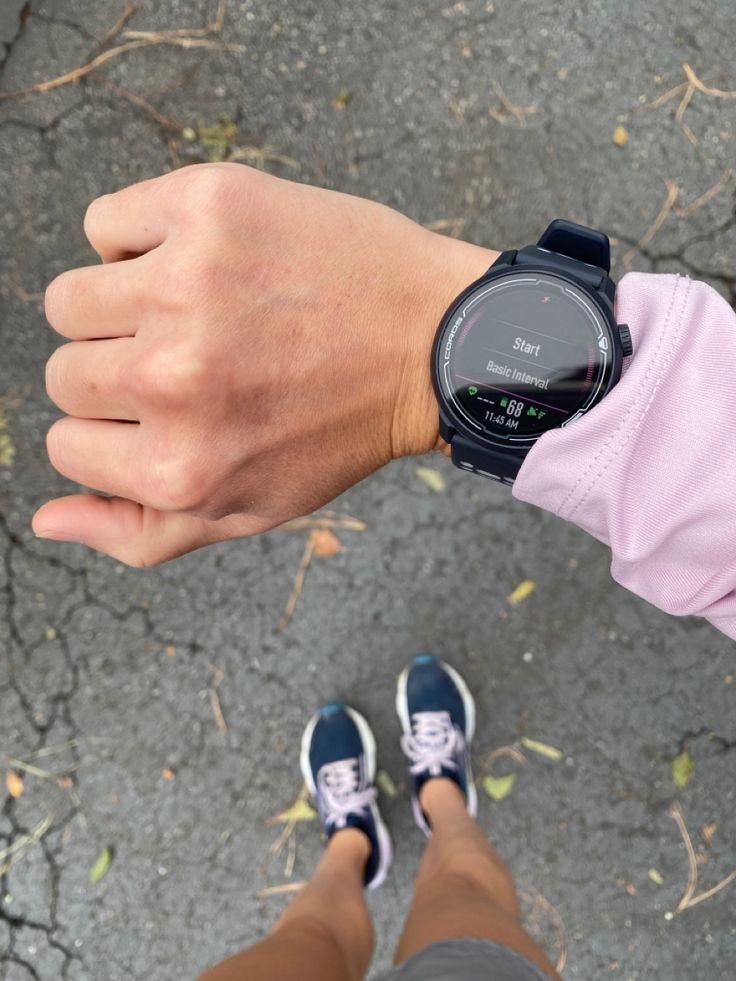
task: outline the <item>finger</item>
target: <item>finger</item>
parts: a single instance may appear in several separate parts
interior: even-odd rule
[[[148,265],[144,256],[129,262],[71,269],[58,276],[48,285],[45,296],[45,313],[50,325],[61,335],[72,340],[82,340],[136,335],[141,306],[142,284]]]
[[[138,421],[139,417],[132,394],[125,382],[126,372],[132,356],[133,338],[76,342],[63,345],[52,354],[46,366],[46,388],[50,399],[66,414],[79,418],[92,419]]]
[[[237,516],[211,521],[192,516],[162,512],[119,498],[107,498],[90,495],[75,495],[51,501],[41,507],[33,517],[32,527],[38,537],[55,540],[81,543],[111,556],[131,566],[142,567],[156,565],[214,542],[255,534],[267,529],[268,523],[255,517]]]
[[[49,431],[47,437],[47,449],[50,461],[56,470],[70,480],[96,490],[149,504],[154,503],[146,499],[144,472],[147,456],[144,448],[140,425],[133,423],[79,419],[66,417],[56,422]]]
[[[84,221],[84,231],[91,245],[105,263],[114,262],[150,251],[164,242],[170,227],[170,213],[167,205],[169,198],[167,185],[172,175],[165,175],[132,185],[114,193],[97,198],[88,207]]]

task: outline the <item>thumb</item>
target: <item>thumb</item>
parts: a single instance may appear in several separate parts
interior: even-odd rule
[[[43,505],[35,514],[32,521],[33,532],[40,538],[80,543],[102,552],[128,565],[143,568],[161,563],[214,542],[256,534],[270,526],[255,516],[235,515],[212,521],[192,515],[160,511],[125,499],[83,494],[55,499]]]

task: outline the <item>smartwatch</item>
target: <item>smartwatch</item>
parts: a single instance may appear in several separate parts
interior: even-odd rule
[[[614,313],[615,283],[610,277],[610,247],[608,237],[601,232],[559,218],[550,224],[536,245],[503,252],[485,275],[470,285],[452,304],[440,322],[432,352],[432,379],[439,406],[441,437],[450,445],[452,461],[456,466],[512,485],[528,452],[545,431],[570,425],[600,402],[620,379],[623,360],[633,353],[629,327],[616,323]]]

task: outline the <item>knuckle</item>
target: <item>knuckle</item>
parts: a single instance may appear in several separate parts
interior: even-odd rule
[[[184,452],[163,457],[156,462],[153,475],[155,499],[158,507],[163,510],[180,511],[195,511],[202,504],[205,494],[205,475],[200,465]]]
[[[192,347],[181,346],[177,348],[160,347],[148,352],[144,358],[131,368],[131,377],[125,382],[143,402],[164,407],[182,408],[196,403],[201,397],[205,389],[208,375],[205,356]]]
[[[230,202],[235,188],[237,174],[228,167],[216,165],[203,164],[185,169],[182,173],[182,198],[186,206],[206,210],[219,207]]]

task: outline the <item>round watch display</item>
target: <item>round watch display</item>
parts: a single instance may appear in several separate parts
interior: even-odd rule
[[[551,273],[527,271],[501,274],[481,282],[461,299],[446,320],[435,350],[436,379],[452,412],[474,435],[508,443],[527,444],[546,431],[566,424],[595,403],[607,389],[613,365],[612,333],[607,319],[588,294],[569,281]]]

